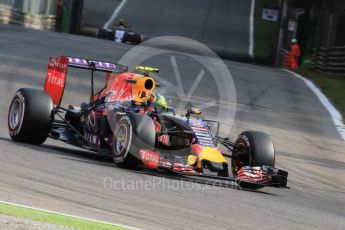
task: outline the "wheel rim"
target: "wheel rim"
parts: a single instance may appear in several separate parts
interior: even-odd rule
[[[22,122],[23,114],[23,104],[20,99],[15,99],[12,104],[11,106],[9,118],[9,125],[12,130],[13,128],[13,130],[18,128]]]
[[[125,125],[121,125],[117,133],[115,147],[117,153],[121,153],[125,150],[126,150],[128,131],[126,126]]]
[[[243,142],[239,142],[241,143],[237,143],[233,153],[233,156],[231,162],[231,166],[233,173],[235,173],[236,174],[239,169],[243,166],[250,165],[250,147],[245,145]]]

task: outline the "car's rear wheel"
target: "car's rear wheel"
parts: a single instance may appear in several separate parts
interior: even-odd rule
[[[98,32],[97,37],[101,39],[105,39],[105,32],[103,28],[99,28],[101,29],[98,29]]]
[[[155,144],[155,127],[153,122],[150,117],[137,114],[133,113],[124,115],[119,119],[115,126],[113,134],[112,154],[114,162],[119,166],[128,168],[137,169],[141,162],[140,153],[140,149],[153,149]]]
[[[232,155],[232,159],[231,164],[232,172],[236,174],[239,169],[243,166],[261,166],[265,165],[274,167],[275,163],[275,152],[273,143],[269,136],[265,133],[257,131],[246,131],[241,133],[235,142],[235,146]]]
[[[140,44],[143,40],[143,35],[141,34],[135,33],[133,36],[133,44],[136,45]]]
[[[8,117],[8,127],[10,136],[14,141],[30,143],[31,144],[42,144],[46,139],[48,135],[51,128],[52,120],[51,116],[51,112],[53,108],[53,104],[50,96],[43,91],[34,89],[19,89],[12,100],[9,110]]]

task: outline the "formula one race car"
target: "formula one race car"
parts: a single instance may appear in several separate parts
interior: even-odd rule
[[[155,93],[156,82],[148,73],[160,71],[156,68],[137,66],[136,70],[140,73],[129,73],[127,67],[109,62],[89,60],[82,58],[60,56],[49,59],[44,90],[22,88],[17,91],[10,105],[8,117],[9,134],[14,141],[36,144],[42,144],[48,137],[101,154],[111,155],[115,163],[121,167],[134,168],[145,168],[172,173],[178,175],[230,181],[236,181],[241,187],[257,189],[265,186],[280,187],[286,187],[288,172],[275,168],[275,150],[271,140],[267,134],[255,131],[246,131],[239,135],[236,141],[232,142],[227,138],[218,137],[219,122],[197,118],[200,110],[190,107],[183,116],[177,113],[174,108],[168,107],[164,96]],[[91,92],[90,99],[79,107],[73,106],[62,108],[61,103],[66,83],[67,71],[69,67],[85,69],[91,71]],[[94,92],[94,71],[106,72],[104,87],[98,93]],[[219,145],[225,146],[227,151],[221,153]],[[231,158],[231,170],[228,162],[225,158]]]
[[[98,32],[98,38],[110,40],[120,43],[126,43],[134,45],[136,45],[142,42],[143,40],[143,35],[138,33],[134,33],[131,28],[131,27],[124,19],[120,19],[118,22],[113,25],[113,28],[100,28]]]
[[[124,28],[109,29],[109,28],[103,29],[105,28],[100,28],[98,34],[98,38],[109,40],[112,40],[119,43],[126,43],[134,45],[136,45],[142,42],[143,40],[143,35],[141,34],[135,33],[128,29]]]

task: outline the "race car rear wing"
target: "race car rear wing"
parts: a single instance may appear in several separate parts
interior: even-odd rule
[[[68,66],[73,67],[79,68],[92,70],[96,71],[109,72],[121,71],[125,71],[128,69],[125,66],[113,63],[103,61],[91,60],[86,59],[82,58],[74,57],[68,57]]]
[[[83,58],[62,56],[57,57],[49,58],[48,65],[45,82],[44,91],[50,95],[52,99],[54,106],[59,107],[63,96],[67,75],[68,67],[72,67],[77,68],[91,70],[91,80],[92,92],[93,90],[93,71],[99,71],[108,73],[117,72],[124,72],[129,69],[125,66],[105,61],[91,60]]]

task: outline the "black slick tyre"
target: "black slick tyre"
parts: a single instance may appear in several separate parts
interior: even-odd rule
[[[8,123],[9,135],[14,141],[23,142],[31,144],[42,144],[47,138],[51,128],[52,123],[52,119],[51,114],[53,108],[53,104],[50,96],[42,90],[22,88],[17,91],[11,102],[8,114]]]

